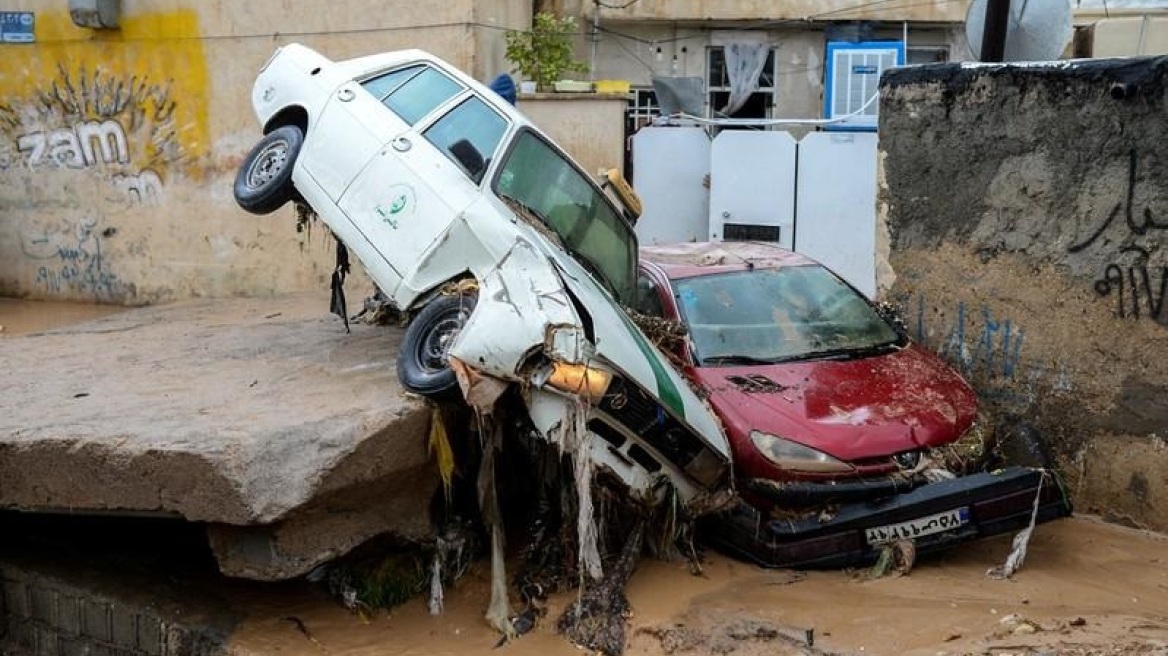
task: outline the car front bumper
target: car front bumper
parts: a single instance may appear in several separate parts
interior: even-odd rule
[[[979,473],[926,485],[879,501],[850,503],[839,507],[833,516],[826,519],[814,514],[793,519],[771,519],[744,503],[731,511],[706,518],[701,526],[707,543],[734,556],[771,568],[834,568],[869,565],[875,562],[881,551],[881,545],[868,544],[866,529],[901,523],[944,512],[966,509],[968,522],[953,529],[912,538],[918,553],[934,551],[959,543],[1014,531],[1028,526],[1038,498],[1036,522],[1041,523],[1072,514],[1071,502],[1056,474],[1022,467],[1010,467],[993,473]]]

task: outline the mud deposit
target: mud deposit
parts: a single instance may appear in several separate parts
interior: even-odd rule
[[[811,572],[767,571],[709,553],[702,576],[692,576],[685,564],[642,560],[627,590],[632,609],[626,654],[905,654],[1020,654],[1048,652],[1063,654],[1154,654],[1168,648],[1168,538],[1108,524],[1091,518],[1073,518],[1041,526],[1036,533],[1024,568],[1011,581],[990,580],[984,573],[1007,553],[1009,536],[968,545],[918,563],[910,575],[869,581],[865,572]],[[498,638],[482,617],[489,594],[486,562],[478,564],[455,590],[447,590],[445,615],[430,617],[423,599],[412,600],[391,614],[365,618],[348,613],[321,594],[302,591],[277,595],[257,591],[234,597],[233,607],[246,617],[234,635],[233,646],[244,654],[508,654],[526,656],[581,653],[555,633],[551,621],[574,599],[570,593],[552,599],[548,614],[533,632],[495,650]],[[805,644],[808,630],[814,633],[814,647]]]
[[[126,310],[122,306],[76,303],[31,301],[5,298],[0,298],[0,338],[39,332],[109,315]]]
[[[1038,526],[1023,568],[1010,580],[991,580],[985,573],[1007,557],[1011,535],[1001,536],[921,559],[909,575],[870,580],[867,571],[770,572],[707,551],[701,576],[691,575],[688,564],[642,559],[626,589],[629,602],[626,655],[701,654],[781,655],[786,654],[1168,654],[1168,537],[1079,516]],[[115,557],[92,563],[93,542],[75,537],[63,541],[76,552],[55,556],[39,548],[33,551],[67,569],[79,567],[89,574],[100,572],[130,583],[155,606],[178,607],[190,622],[213,611],[230,618],[230,646],[235,654],[449,655],[478,654],[529,656],[582,654],[554,629],[554,621],[575,598],[574,592],[554,596],[532,632],[498,648],[499,636],[483,618],[490,595],[489,560],[482,557],[456,586],[445,591],[445,614],[431,617],[424,598],[418,596],[391,612],[361,617],[346,610],[322,589],[299,580],[278,584],[243,583],[218,577],[204,545],[195,550],[201,561],[167,546],[138,544],[116,547]],[[28,303],[0,300],[1,335],[44,330],[115,308],[34,303],[35,312],[12,310]],[[0,524],[0,557],[6,557],[33,530],[6,530]],[[156,564],[133,555],[132,549],[147,549],[153,556],[174,558],[178,562]],[[136,578],[119,575],[125,559],[148,572]]]

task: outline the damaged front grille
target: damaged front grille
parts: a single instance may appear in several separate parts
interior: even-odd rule
[[[705,444],[703,440],[673,416],[654,398],[634,383],[620,376],[615,376],[599,406],[601,410],[670,462],[706,487],[712,487],[719,483],[726,470],[723,460]]]

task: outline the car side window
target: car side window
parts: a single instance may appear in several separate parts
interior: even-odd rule
[[[424,66],[420,65],[414,65],[386,73],[377,77],[362,81],[361,85],[380,101],[383,101],[404,82],[421,72]]]
[[[507,121],[479,98],[472,97],[461,103],[440,118],[424,132],[424,136],[456,164],[478,185],[481,181],[507,128]]]
[[[634,309],[639,313],[654,317],[665,318],[665,313],[659,291],[650,278],[643,274],[640,274],[637,280],[637,288]]]
[[[413,125],[436,108],[462,91],[463,87],[445,74],[431,67],[423,65],[416,65],[394,71],[381,76],[364,81],[362,85],[405,121],[408,125]]]

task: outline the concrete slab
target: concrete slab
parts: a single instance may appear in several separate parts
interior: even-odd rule
[[[0,340],[0,399],[0,507],[30,511],[175,515],[207,525],[223,572],[263,580],[295,576],[375,535],[390,531],[410,540],[429,536],[428,502],[437,484],[426,449],[430,411],[422,400],[402,393],[393,370],[400,330],[355,323],[350,335],[327,310],[328,297],[320,293],[283,298],[200,301],[133,310],[59,330]]]

